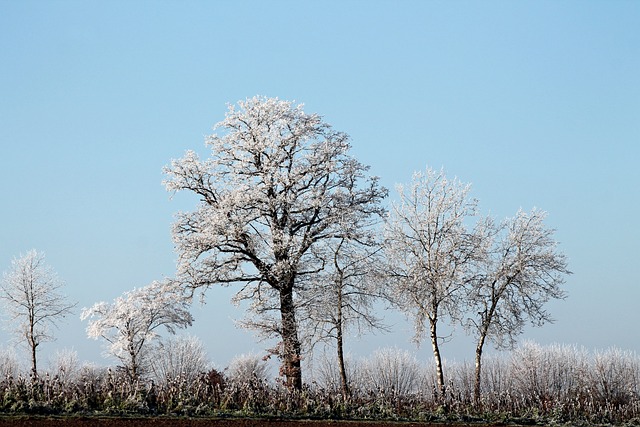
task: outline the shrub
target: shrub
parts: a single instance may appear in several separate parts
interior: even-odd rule
[[[269,366],[263,358],[254,354],[243,354],[233,358],[226,370],[226,376],[229,382],[239,384],[264,383],[268,383],[270,375]]]
[[[56,377],[64,384],[75,382],[80,374],[81,367],[76,350],[64,349],[58,351],[54,354],[49,362],[49,372],[51,376]]]
[[[200,375],[208,371],[209,363],[204,346],[200,340],[196,337],[190,336],[179,336],[170,338],[158,345],[151,362],[152,377],[155,381],[159,382],[169,381],[180,377],[189,382],[193,382]]]
[[[415,393],[419,391],[421,372],[420,366],[417,361],[414,355],[406,351],[395,348],[385,348],[376,351],[364,364],[364,370],[365,386],[369,389],[378,391],[386,395],[405,395]]]
[[[15,354],[12,349],[0,349],[0,380],[5,378],[14,377],[18,376],[20,372],[20,364]]]

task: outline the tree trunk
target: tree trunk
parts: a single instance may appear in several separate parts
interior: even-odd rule
[[[341,384],[342,395],[345,400],[349,398],[350,392],[346,372],[344,357],[343,342],[342,307],[342,289],[338,293],[338,313],[336,325],[337,333],[337,351]]]
[[[130,357],[129,375],[132,383],[136,381],[138,381],[137,380],[139,376],[138,361],[135,352],[131,347],[131,343],[130,345],[130,351],[129,349]]]
[[[37,349],[38,343],[34,335],[34,323],[31,315],[29,330],[27,338],[30,346],[31,354],[31,376],[33,382],[37,379]]]
[[[445,388],[443,370],[441,358],[438,341],[437,330],[437,318],[429,318],[430,326],[430,335],[436,367],[437,380],[438,384],[438,389],[441,398],[444,398],[445,392]]]
[[[480,331],[476,347],[475,362],[475,373],[474,396],[474,400],[476,405],[480,403],[481,383],[481,367],[483,347],[494,315],[499,298],[500,293],[497,297],[494,294],[491,305],[488,310],[484,310],[484,314],[481,313],[482,322],[480,327]]]
[[[286,386],[291,390],[302,390],[301,359],[301,345],[298,337],[295,313],[295,307],[293,299],[293,287],[292,285],[285,288],[280,291],[280,308],[282,325],[281,330],[283,345],[283,362],[282,373],[286,378]]]
[[[37,378],[37,354],[36,349],[38,344],[37,344],[33,338],[34,337],[30,337],[29,342],[30,342],[31,352],[31,373],[32,379],[34,382]]]
[[[474,394],[474,401],[477,406],[480,402],[481,392],[481,370],[482,356],[483,348],[486,336],[486,328],[483,328],[480,335],[476,348],[475,355],[475,371]]]

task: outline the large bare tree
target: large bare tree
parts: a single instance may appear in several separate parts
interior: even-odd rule
[[[415,321],[415,341],[420,342],[427,326],[435,361],[439,392],[444,395],[445,386],[440,347],[441,337],[438,332],[439,321],[444,317],[457,318],[466,286],[473,277],[474,261],[481,243],[475,230],[470,230],[467,223],[476,214],[477,202],[469,197],[470,186],[455,179],[449,180],[443,172],[428,168],[424,173],[415,173],[410,187],[398,186],[399,202],[392,204],[385,231],[385,247],[387,267],[391,288],[389,293],[394,304]]]
[[[357,223],[359,217],[380,213],[380,200],[386,196],[386,191],[378,185],[377,179],[366,176],[368,168],[349,155],[350,145],[346,134],[334,130],[317,115],[305,113],[301,105],[295,106],[291,102],[270,98],[256,97],[239,103],[239,108],[230,106],[225,119],[215,126],[224,133],[211,135],[206,142],[211,149],[211,157],[202,161],[192,150],[164,170],[167,175],[166,186],[169,191],[189,191],[198,195],[202,201],[195,212],[179,214],[173,229],[173,237],[179,257],[177,276],[187,287],[205,289],[212,285],[242,284],[237,298],[251,300],[253,309],[261,317],[274,309],[279,315],[274,322],[253,322],[267,334],[279,336],[281,342],[282,372],[290,389],[302,388],[301,357],[301,343],[296,313],[298,289],[307,276],[316,274],[324,268],[323,260],[313,249],[338,236],[341,222]]]
[[[484,247],[478,266],[476,278],[472,284],[466,302],[471,305],[468,313],[472,314],[466,321],[466,326],[476,338],[474,399],[478,403],[480,399],[481,387],[481,368],[483,349],[487,340],[491,340],[499,348],[511,348],[527,323],[539,326],[552,320],[544,306],[549,300],[564,298],[566,294],[561,287],[568,272],[566,256],[558,250],[556,242],[553,238],[554,230],[544,225],[545,212],[537,210],[528,213],[520,210],[515,217],[496,224],[488,218],[485,222],[483,243]]]
[[[10,319],[15,325],[14,333],[19,341],[26,342],[30,350],[31,356],[31,374],[33,379],[37,378],[37,348],[43,342],[50,341],[54,338],[51,330],[62,319],[70,314],[75,304],[69,302],[59,291],[64,284],[50,266],[45,263],[45,255],[35,250],[31,250],[19,258],[13,258],[10,271],[4,273],[3,280],[0,286],[0,299],[4,300],[6,311]]]

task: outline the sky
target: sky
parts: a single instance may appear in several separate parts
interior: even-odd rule
[[[206,156],[205,138],[226,113],[227,105],[259,94],[304,103],[306,112],[317,112],[336,129],[350,134],[353,154],[395,195],[395,184],[409,182],[413,172],[431,166],[469,183],[483,213],[501,219],[535,207],[544,210],[573,272],[564,284],[569,298],[547,304],[556,322],[540,328],[527,328],[520,340],[573,344],[593,350],[615,347],[640,352],[640,264],[638,257],[640,197],[640,2],[628,1],[321,1],[299,2],[290,1],[0,1],[0,271],[8,271],[12,259],[34,248],[42,252],[64,282],[67,296],[78,303],[75,314],[61,325],[55,342],[41,345],[41,365],[58,349],[76,349],[81,360],[107,365],[100,343],[86,338],[85,324],[79,320],[80,309],[174,274],[176,256],[169,231],[176,212],[194,210],[197,201],[188,195],[166,193],[162,168],[191,148]],[[259,342],[251,332],[234,327],[244,312],[230,304],[233,288],[218,288],[208,291],[205,305],[194,305],[195,326],[186,332],[202,339],[215,366],[224,367],[236,353],[263,353],[270,343]],[[382,311],[393,331],[349,339],[346,350],[363,357],[380,347],[393,346],[414,351],[420,359],[430,359],[429,346],[411,344],[412,326],[398,312]],[[474,343],[459,328],[441,350],[447,360],[472,360]],[[13,346],[7,331],[1,331],[0,348]]]

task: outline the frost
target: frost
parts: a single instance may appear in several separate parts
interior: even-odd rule
[[[53,340],[51,328],[56,326],[59,321],[70,313],[75,304],[69,303],[59,291],[64,285],[52,268],[45,263],[45,254],[32,249],[25,255],[13,260],[11,270],[4,273],[0,288],[0,299],[4,300],[7,314],[16,327],[14,331],[17,339],[21,341],[26,341],[31,353],[31,373],[34,380],[37,376],[37,364],[36,351],[38,346],[43,342]]]
[[[132,379],[137,379],[143,370],[147,369],[148,361],[148,350],[153,342],[159,338],[158,331],[162,326],[170,333],[175,333],[176,328],[184,328],[192,324],[193,318],[188,310],[189,302],[172,281],[154,282],[145,287],[126,292],[112,303],[98,302],[91,307],[82,309],[81,319],[90,321],[87,327],[87,335],[93,339],[103,338],[108,344],[108,353],[118,359],[123,363]]]
[[[302,106],[274,98],[255,97],[229,107],[224,120],[214,126],[216,133],[207,138],[206,143],[211,150],[211,156],[203,162],[191,151],[165,169],[167,179],[164,184],[169,191],[190,191],[201,197],[202,202],[194,212],[179,214],[173,228],[173,237],[178,255],[178,280],[191,289],[206,288],[211,285],[237,283],[243,285],[235,300],[252,299],[252,316],[246,323],[268,335],[280,335],[284,342],[285,360],[296,387],[301,386],[299,373],[300,345],[297,328],[295,295],[299,286],[310,276],[323,268],[322,261],[314,253],[314,248],[339,237],[343,230],[341,224],[349,223],[356,228],[370,216],[381,212],[380,202],[386,195],[386,190],[378,186],[376,178],[365,178],[367,168],[348,155],[350,145],[346,134],[333,130],[319,115],[305,113]],[[274,319],[269,313],[275,311],[280,313],[280,319]]]

